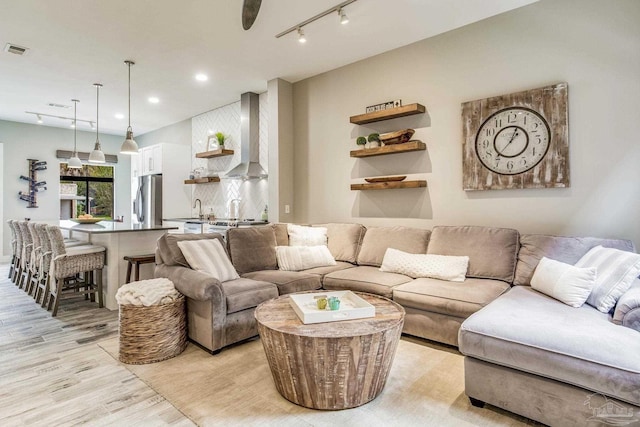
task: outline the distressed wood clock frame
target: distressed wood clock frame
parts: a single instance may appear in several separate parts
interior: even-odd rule
[[[485,190],[543,188],[569,188],[568,87],[567,82],[531,90],[462,103],[463,143],[463,190]]]

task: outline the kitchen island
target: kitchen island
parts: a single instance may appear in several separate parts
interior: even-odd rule
[[[100,221],[94,224],[81,224],[68,220],[63,220],[59,222],[61,229],[66,231],[70,237],[97,245],[104,246],[106,250],[105,268],[103,270],[103,289],[105,306],[112,311],[118,309],[118,305],[115,299],[115,295],[119,287],[125,283],[128,262],[123,259],[123,256],[142,255],[155,253],[158,238],[170,230],[176,229],[178,227],[166,226],[148,226],[123,222]],[[141,279],[153,279],[153,263],[140,266],[140,273]]]

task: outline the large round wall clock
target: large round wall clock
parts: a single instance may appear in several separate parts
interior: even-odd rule
[[[556,85],[502,96],[467,102],[462,104],[463,127],[463,190],[475,190],[569,187],[567,93],[567,83],[561,83]]]

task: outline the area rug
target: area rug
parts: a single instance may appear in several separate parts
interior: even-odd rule
[[[233,346],[214,356],[191,343],[183,353],[176,357],[162,362],[144,365],[123,365],[198,425],[211,426],[259,425],[264,426],[420,426],[505,426],[538,425],[532,421],[492,407],[482,409],[471,406],[464,392],[463,357],[454,349],[404,337],[400,342],[386,386],[376,399],[360,407],[341,411],[319,411],[298,406],[281,397],[275,388],[260,339],[256,339]],[[118,338],[113,338],[98,343],[104,350],[118,360]]]

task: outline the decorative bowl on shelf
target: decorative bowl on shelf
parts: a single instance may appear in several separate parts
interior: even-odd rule
[[[104,220],[104,218],[72,218],[71,221],[81,224],[94,224],[96,223]]]
[[[365,178],[365,181],[369,183],[391,182],[395,182],[402,181],[408,176],[393,176],[389,177],[385,177],[369,178]]]
[[[386,145],[398,144],[408,142],[414,134],[415,130],[411,129],[407,129],[399,131],[386,133],[384,134],[380,134],[379,138],[382,143]]]

